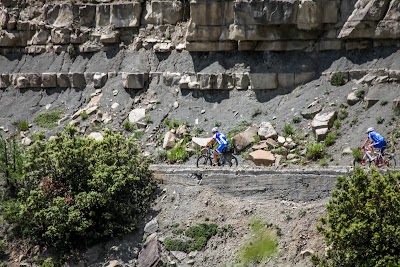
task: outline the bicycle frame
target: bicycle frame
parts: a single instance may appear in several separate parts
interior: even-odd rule
[[[368,146],[363,146],[365,147],[360,148],[360,152],[361,150],[364,154],[362,158],[363,161],[367,159],[368,157],[369,162],[377,161],[376,162],[377,167],[379,163],[379,162],[384,163],[384,157],[382,154],[382,149],[378,149],[374,150],[376,157],[375,159],[373,155],[372,157],[372,152]]]

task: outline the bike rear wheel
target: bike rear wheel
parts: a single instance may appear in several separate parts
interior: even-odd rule
[[[397,163],[396,160],[395,156],[392,154],[386,154],[385,157],[384,162],[387,167],[395,167]]]
[[[197,160],[196,165],[198,168],[201,167],[210,166],[212,165],[212,161],[211,158],[205,155],[200,155]]]
[[[236,157],[234,155],[231,154],[223,156],[225,157],[224,161],[224,165],[228,165],[230,167],[237,167],[238,165],[238,161]]]

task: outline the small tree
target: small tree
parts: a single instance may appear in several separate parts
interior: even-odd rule
[[[19,193],[17,197],[7,202],[5,209],[4,216],[9,222],[14,223],[16,232],[34,243],[61,249],[66,249],[92,243],[104,237],[111,237],[134,230],[140,217],[148,210],[154,186],[151,179],[151,173],[148,169],[149,161],[139,156],[139,150],[134,143],[134,139],[126,139],[121,135],[107,131],[102,141],[76,136],[77,129],[69,126],[64,132],[60,133],[57,139],[52,141],[37,140],[26,152],[26,163],[19,187]]]
[[[400,193],[399,182],[400,174],[394,174],[390,173],[382,174],[375,170],[368,174],[358,167],[351,176],[338,177],[336,188],[332,193],[332,197],[327,206],[328,213],[327,218],[322,218],[318,230],[323,233],[329,249],[327,253],[329,257],[324,258],[313,257],[313,261],[321,267],[346,266],[384,267],[391,266],[400,266]]]

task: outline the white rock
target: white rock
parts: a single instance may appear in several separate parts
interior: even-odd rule
[[[119,107],[119,103],[113,103],[111,107],[113,109],[115,109]]]
[[[21,142],[22,142],[22,144],[26,146],[30,146],[33,142],[30,138],[26,137],[24,138],[23,138]]]
[[[286,140],[285,137],[281,136],[280,137],[279,135],[277,140],[280,145],[283,145],[284,144]]]
[[[97,132],[93,132],[89,134],[88,137],[88,138],[92,138],[96,140],[96,141],[100,141],[103,140],[103,135],[101,133]]]
[[[132,110],[129,115],[129,120],[131,123],[135,123],[145,117],[146,113],[146,109],[142,108],[139,108]]]
[[[158,224],[157,218],[155,218],[153,219],[145,225],[144,230],[145,232],[150,234],[155,233],[158,229],[159,225]]]

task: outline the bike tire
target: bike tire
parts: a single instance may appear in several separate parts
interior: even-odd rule
[[[212,162],[211,158],[205,155],[200,155],[197,160],[196,165],[198,168],[206,166],[212,166]]]
[[[392,154],[387,154],[385,157],[385,165],[389,167],[394,167],[398,164],[397,163],[395,156]]]

